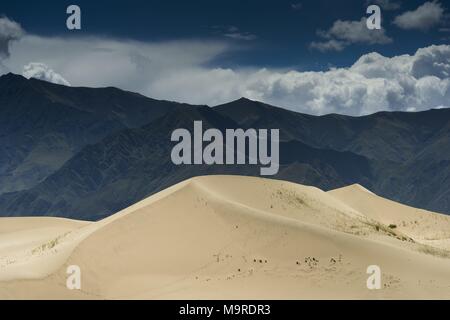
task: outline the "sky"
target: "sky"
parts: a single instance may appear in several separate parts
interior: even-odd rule
[[[293,110],[313,114],[339,113],[353,115],[367,114],[383,110],[416,111],[450,106],[450,2],[441,0],[422,1],[410,0],[357,0],[335,1],[316,0],[274,1],[140,1],[136,0],[120,1],[47,1],[33,2],[17,0],[0,3],[0,73],[12,72],[65,85],[98,87],[113,86],[140,93],[153,98],[214,106],[243,96]],[[81,30],[69,30],[66,25],[66,9],[73,3],[81,8]],[[374,4],[381,8],[381,30],[369,30],[366,25],[367,7]]]

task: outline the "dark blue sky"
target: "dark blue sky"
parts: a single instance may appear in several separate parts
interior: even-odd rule
[[[105,0],[89,1],[82,0],[72,1],[31,1],[18,0],[1,3],[0,13],[20,23],[27,32],[42,35],[56,35],[73,36],[77,34],[110,36],[111,37],[154,41],[172,39],[225,39],[223,34],[228,26],[236,26],[240,32],[257,38],[251,41],[231,39],[246,48],[217,61],[221,66],[248,65],[262,67],[291,67],[301,70],[310,69],[314,70],[326,68],[330,65],[339,66],[348,66],[364,53],[375,51],[388,56],[406,53],[413,53],[417,48],[435,44],[449,43],[443,40],[443,34],[436,29],[425,32],[413,30],[402,30],[392,24],[393,18],[405,11],[414,9],[425,2],[416,0],[403,0],[399,9],[394,11],[383,10],[383,26],[386,30],[386,34],[394,40],[391,44],[379,45],[353,45],[340,52],[320,52],[307,48],[312,41],[320,40],[316,33],[317,29],[328,30],[336,20],[359,20],[365,13],[367,6],[365,0],[328,1],[324,0],[282,1],[264,1],[260,0],[242,1],[149,1],[138,0],[118,1]],[[82,10],[82,24],[83,30],[75,33],[67,30],[65,26],[66,15],[65,10],[69,4],[78,4]],[[301,2],[301,8],[296,10],[291,5]]]

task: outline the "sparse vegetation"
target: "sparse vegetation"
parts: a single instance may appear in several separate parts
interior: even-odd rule
[[[430,245],[420,245],[418,249],[418,251],[423,253],[439,257],[444,258],[450,258],[450,252],[447,250],[437,248],[429,246]]]

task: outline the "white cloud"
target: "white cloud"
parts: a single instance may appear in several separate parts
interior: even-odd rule
[[[148,43],[97,38],[46,38],[27,35],[18,41],[13,42],[10,49],[12,55],[4,63],[9,70],[20,74],[31,61],[37,61],[51,67],[74,86],[87,86],[94,87],[113,86],[137,92],[158,99],[164,99],[190,103],[216,105],[244,96],[297,111],[315,114],[337,113],[359,115],[385,110],[421,110],[450,105],[450,45],[432,46],[420,49],[415,54],[387,57],[374,53],[364,55],[349,68],[335,68],[321,72],[302,72],[293,70],[211,67],[211,63],[237,48],[225,42],[189,41],[178,41],[155,43]]]
[[[152,84],[170,74],[181,74],[184,70],[194,67],[199,67],[209,63],[214,59],[224,53],[232,50],[228,44],[221,42],[189,41],[170,41],[162,43],[148,43],[91,37],[76,37],[69,39],[40,37],[32,35],[26,35],[19,41],[14,42],[11,46],[11,57],[4,63],[13,73],[22,74],[24,66],[35,60],[49,66],[74,86],[88,86],[92,87],[113,86],[150,95],[154,94],[150,90]]]
[[[260,95],[255,97],[271,102],[277,102],[282,105],[295,106],[301,106],[297,110],[318,114],[333,112],[358,115],[384,110],[397,110],[404,111],[423,110],[444,105],[449,105],[450,97],[450,46],[433,46],[426,48],[420,49],[413,55],[405,55],[388,58],[375,53],[371,53],[363,56],[349,68],[332,69],[326,72],[300,72],[292,71],[287,73],[271,74],[270,83],[265,86],[266,90],[259,90]]]
[[[370,45],[379,44],[387,44],[392,42],[391,38],[387,36],[384,29],[376,30],[372,30],[368,29],[366,23],[367,19],[364,17],[357,21],[347,21],[337,20],[329,30],[325,31],[318,31],[318,35],[326,40],[317,42],[317,41],[311,43],[309,48],[317,49],[321,51],[340,51],[352,44],[366,44]]]
[[[375,30],[371,30],[367,28],[366,21],[367,20],[364,16],[360,21],[343,21],[339,20],[334,22],[333,26],[329,30],[324,33],[324,36],[328,38],[335,38],[352,43],[379,44],[387,44],[393,41],[385,34],[385,29]]]
[[[355,115],[367,114],[384,110],[393,111],[419,111],[441,106],[448,106],[450,99],[450,46],[432,46],[418,50],[414,55],[403,55],[390,58],[374,53],[364,55],[349,68],[338,68],[323,72],[304,72],[263,69],[257,70],[237,70],[216,68],[211,70],[194,69],[178,74],[173,74],[153,84],[152,89],[160,95],[174,97],[178,100],[199,103],[207,102],[214,104],[231,100],[242,96],[284,107],[292,110],[314,114],[337,113]],[[201,96],[192,93],[201,92]]]
[[[444,16],[444,9],[441,4],[437,0],[432,2],[427,2],[420,6],[414,11],[408,11],[398,16],[394,20],[394,24],[403,29],[413,29],[425,31],[440,24]]]
[[[333,39],[325,41],[313,41],[310,45],[310,49],[315,49],[322,52],[331,51],[343,51],[346,46],[346,42],[341,41]]]
[[[19,24],[11,20],[6,17],[0,17],[0,60],[9,57],[9,46],[12,41],[17,40],[21,38],[24,32]]]
[[[32,62],[24,66],[23,73],[22,75],[26,78],[34,78],[57,84],[65,85],[70,87],[70,83],[59,74],[46,65],[42,63],[34,63]]]

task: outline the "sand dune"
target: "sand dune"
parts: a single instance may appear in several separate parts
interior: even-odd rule
[[[357,185],[327,192],[314,188],[281,181],[235,176],[212,176],[190,179],[144,200],[102,221],[91,223],[52,218],[0,218],[0,298],[7,299],[53,298],[60,299],[300,299],[306,298],[345,299],[437,298],[450,300],[450,217],[408,207],[379,197]],[[82,290],[68,290],[66,286],[66,270],[69,265],[78,265],[82,272]],[[379,265],[382,272],[382,289],[369,291],[366,286],[368,265]]]
[[[330,191],[329,194],[344,202],[368,217],[377,221],[386,226],[395,226],[395,230],[414,239],[418,243],[428,244],[432,246],[444,249],[450,249],[450,218],[449,216],[407,206],[378,196],[358,185],[354,185],[347,187]]]

